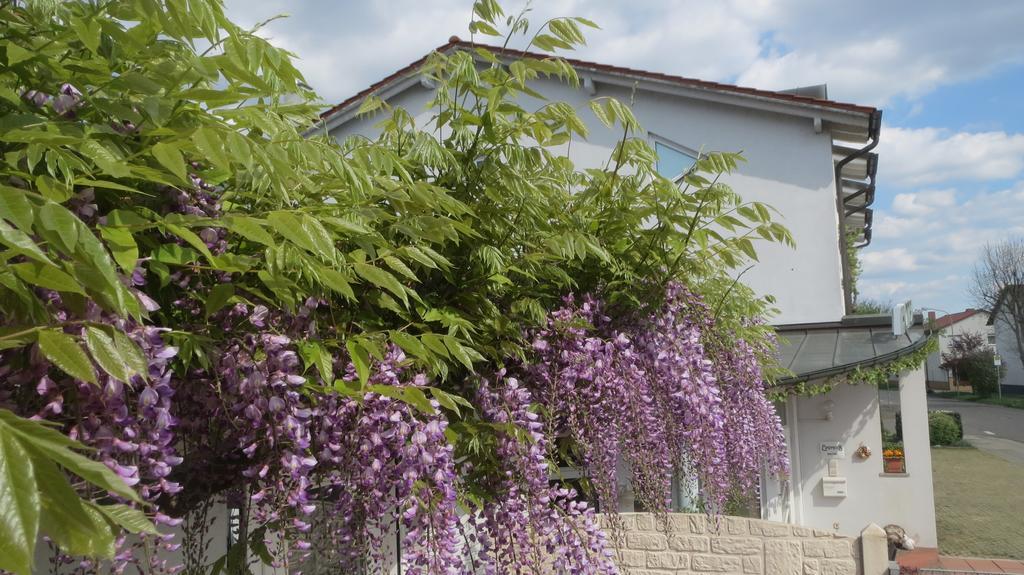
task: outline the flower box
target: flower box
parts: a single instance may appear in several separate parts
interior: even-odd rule
[[[899,457],[883,457],[884,467],[884,472],[887,473],[897,474],[906,473],[905,458],[901,456]]]

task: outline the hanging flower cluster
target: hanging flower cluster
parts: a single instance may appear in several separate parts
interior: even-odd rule
[[[533,345],[537,361],[524,367],[524,381],[550,413],[548,433],[570,436],[581,451],[582,462],[595,486],[600,505],[606,509],[617,509],[619,492],[617,469],[621,461],[629,466],[635,495],[648,510],[667,510],[673,473],[694,474],[700,479],[702,492],[710,509],[721,509],[731,487],[753,488],[765,468],[773,472],[786,472],[787,460],[780,421],[766,398],[756,350],[740,339],[727,349],[709,349],[708,336],[716,332],[713,318],[699,297],[677,284],[668,286],[664,304],[650,316],[624,324],[606,316],[601,302],[588,296],[579,302],[568,296],[563,307],[551,313],[546,327],[535,334]]]
[[[508,432],[500,432],[494,456],[502,468],[489,487],[497,494],[470,523],[474,540],[481,549],[476,561],[485,574],[524,572],[543,572],[546,566],[556,573],[613,574],[618,572],[611,560],[612,553],[603,532],[599,529],[594,511],[587,503],[578,500],[574,490],[550,485],[547,455],[552,446],[539,415],[532,410],[532,397],[529,391],[502,370],[495,376],[495,382],[481,381],[477,398],[484,419],[499,425],[511,425],[527,435],[526,440]]]

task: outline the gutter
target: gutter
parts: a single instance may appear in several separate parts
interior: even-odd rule
[[[844,198],[842,171],[845,166],[855,160],[868,154],[878,145],[880,134],[882,111],[877,109],[872,112],[869,120],[868,133],[869,142],[863,147],[842,159],[835,164],[836,206],[838,218],[839,236],[838,240],[842,266],[842,278],[845,312],[849,314],[853,313],[852,288],[852,280],[849,259],[846,248],[846,219],[847,215],[845,203],[848,198]],[[865,212],[865,243],[854,247],[859,249],[870,244],[871,237],[869,213],[865,204],[864,208]],[[872,191],[870,199],[873,201],[874,176],[869,169],[870,187]]]

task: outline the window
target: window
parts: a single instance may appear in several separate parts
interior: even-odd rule
[[[658,156],[657,167],[658,174],[677,182],[684,174],[692,168],[696,161],[697,154],[686,150],[684,147],[668,143],[660,139],[655,139],[654,144],[655,150]]]
[[[996,343],[996,337],[994,333],[988,333],[987,337],[988,343],[989,345],[993,345],[993,347]]]
[[[906,456],[903,437],[900,389],[900,383],[898,378],[892,378],[885,383],[878,386],[879,404],[883,454],[882,452],[883,474],[906,474]]]

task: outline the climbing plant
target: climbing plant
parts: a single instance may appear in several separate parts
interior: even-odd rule
[[[664,511],[669,478],[683,463],[705,478],[712,503],[733,487],[751,489],[763,466],[785,470],[779,423],[764,400],[763,366],[772,356],[771,330],[761,321],[771,306],[737,281],[733,271],[756,257],[753,238],[792,243],[766,205],[745,202],[717,178],[737,168],[739,155],[718,153],[701,156],[681,187],[657,175],[654,153],[626,104],[598,98],[586,113],[622,135],[605,169],[580,170],[557,151],[560,144],[587,136],[587,122],[564,102],[526,109],[520,98],[541,75],[578,85],[574,68],[558,57],[507,60],[486,49],[433,54],[420,70],[438,85],[429,125],[416,125],[411,114],[370,97],[361,111],[383,120],[382,136],[339,143],[316,129],[318,102],[285,52],[226,18],[220,1],[111,0],[103,2],[0,2],[0,451],[0,569],[29,574],[37,545],[52,545],[56,561],[83,572],[134,567],[145,573],[176,572],[170,553],[181,545],[170,530],[191,516],[189,534],[214,497],[241,511],[241,539],[224,558],[208,558],[188,541],[189,571],[240,569],[252,556],[290,570],[324,550],[343,568],[383,569],[382,538],[395,520],[403,523],[403,573],[510,572],[550,564],[563,573],[615,572],[592,509],[548,474],[562,435],[586,464],[610,469],[597,453],[643,433],[652,457],[625,455],[651,509]],[[580,45],[589,20],[559,17],[533,29],[523,13],[506,18],[496,2],[474,3],[473,32],[529,40],[526,47],[551,52]],[[608,352],[615,379],[602,382],[559,359],[561,350],[581,363]],[[638,416],[599,437],[592,432],[619,406]],[[556,400],[549,394],[551,381],[570,392]],[[595,486],[606,502],[614,485]],[[459,521],[459,509],[474,511],[472,521]]]

